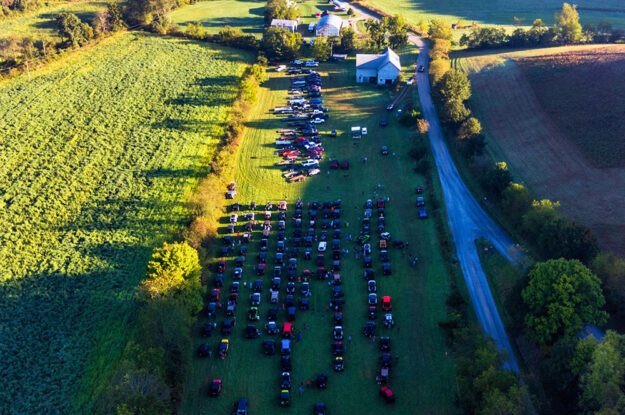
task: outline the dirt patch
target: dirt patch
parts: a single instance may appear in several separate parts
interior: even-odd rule
[[[625,98],[625,47],[617,48],[609,47],[586,51],[574,51],[565,53],[524,58],[516,60],[527,79],[544,111],[564,134],[571,139],[594,167],[621,167],[625,166]]]
[[[589,155],[589,145],[585,147],[569,135],[572,128],[583,130],[575,133],[575,137],[591,136],[601,140],[611,140],[609,145],[603,142],[594,144],[608,153],[620,151],[624,152],[610,159],[625,161],[625,148],[609,130],[624,128],[620,134],[621,141],[625,135],[625,128],[618,122],[601,127],[598,133],[586,122],[578,122],[575,118],[591,117],[592,113],[610,109],[609,105],[597,102],[595,98],[586,96],[596,94],[604,97],[609,95],[607,90],[615,91],[613,83],[625,84],[625,79],[588,80],[597,91],[593,91],[584,84],[583,76],[578,77],[576,82],[546,73],[540,84],[554,92],[549,93],[558,102],[544,104],[546,92],[538,89],[538,81],[527,76],[542,59],[543,65],[551,62],[556,72],[560,71],[558,62],[563,59],[566,67],[568,57],[551,59],[539,56],[520,64],[516,57],[483,69],[471,75],[474,93],[470,103],[474,112],[482,121],[488,136],[489,147],[495,158],[507,161],[516,180],[523,182],[539,197],[560,201],[564,213],[592,228],[604,248],[625,256],[625,167],[598,168]],[[573,56],[569,59],[584,59],[585,63],[579,66],[592,65],[599,68],[610,54],[599,50],[596,65],[586,59]],[[565,125],[565,110],[557,110],[556,105],[567,107],[569,126]],[[588,107],[575,110],[577,104],[585,102]],[[625,48],[618,48],[617,57]],[[599,110],[592,105],[602,104]],[[602,69],[603,73],[616,70]],[[561,95],[554,94],[560,89]],[[547,85],[548,81],[557,85]]]

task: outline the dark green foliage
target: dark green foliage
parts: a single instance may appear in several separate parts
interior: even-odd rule
[[[404,18],[400,15],[396,15],[392,16],[386,16],[379,20],[370,19],[365,22],[365,26],[374,51],[378,51],[388,46],[392,48],[399,48],[406,45],[408,41],[408,27]]]
[[[588,264],[595,258],[599,251],[598,244],[590,229],[578,224],[572,220],[562,216],[556,211],[558,204],[545,200],[538,202],[534,202],[531,208],[524,216],[522,222],[522,229],[524,233],[535,245],[538,252],[543,259],[557,258],[578,259]]]
[[[299,12],[296,6],[290,5],[287,0],[268,0],[265,8],[264,15],[266,23],[270,24],[273,19],[278,19],[295,20],[299,16]]]
[[[591,268],[596,275],[601,279],[606,300],[606,309],[611,315],[612,321],[619,330],[625,329],[625,309],[623,306],[625,303],[625,260],[608,253],[602,253],[597,256],[591,264]]]
[[[474,49],[479,49],[499,47],[504,44],[509,40],[504,28],[484,27],[472,30],[469,34],[464,34],[460,40],[460,45],[463,46]]]
[[[443,104],[443,115],[446,120],[450,122],[457,123],[461,122],[469,116],[470,112],[463,103],[471,97],[471,87],[469,79],[465,73],[455,70],[450,70],[445,73],[437,84],[437,92]]]
[[[74,47],[83,45],[93,38],[94,35],[93,30],[90,25],[81,21],[79,17],[71,13],[62,13],[57,16],[56,22],[59,34],[62,39]]]
[[[527,286],[521,294],[529,310],[525,318],[525,323],[531,337],[541,344],[546,345],[552,344],[561,337],[575,336],[578,331],[586,324],[602,324],[607,320],[607,313],[601,310],[605,303],[599,280],[590,270],[577,260],[558,259],[536,264],[529,274],[529,281]]]
[[[523,216],[528,212],[532,205],[533,199],[528,189],[524,185],[517,183],[510,183],[507,188],[503,192],[501,198],[501,206],[503,211],[512,222],[517,225],[521,224]]]
[[[593,345],[589,348],[590,358],[583,370],[580,377],[580,396],[579,405],[582,413],[607,414],[621,414],[625,412],[625,392],[624,388],[625,366],[625,337],[613,331],[608,331],[603,341],[596,343],[593,338],[589,340]]]
[[[508,186],[512,180],[512,177],[505,162],[500,162],[495,164],[482,175],[480,179],[483,187],[490,193],[498,198],[500,197],[502,193]]]
[[[292,59],[296,57],[300,49],[302,42],[302,37],[300,33],[291,33],[288,29],[277,27],[269,27],[264,33],[261,42],[261,47],[267,57],[281,59]]]

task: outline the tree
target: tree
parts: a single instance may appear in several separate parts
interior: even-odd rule
[[[527,287],[522,290],[522,299],[529,309],[525,319],[525,324],[531,337],[543,345],[549,345],[561,337],[574,336],[585,324],[603,324],[607,319],[607,313],[601,310],[605,303],[599,280],[593,273],[578,260],[558,259],[536,264],[529,274],[529,281]]]
[[[278,27],[269,27],[265,32],[261,41],[261,46],[267,57],[281,59],[292,59],[297,56],[301,46],[302,41],[302,37],[300,33],[293,33],[286,29]]]
[[[437,84],[442,78],[451,68],[449,60],[445,58],[438,58],[440,59],[435,59],[430,62],[429,69],[429,74],[431,75],[433,83]]]
[[[514,223],[519,224],[522,222],[522,217],[528,212],[532,205],[532,198],[528,189],[522,184],[511,182],[502,194],[501,203],[502,209],[505,213]]]
[[[112,2],[107,4],[107,9],[106,9],[108,17],[108,23],[111,31],[118,31],[127,28],[123,18],[121,10],[117,2]]]
[[[463,122],[460,127],[458,131],[458,137],[462,140],[467,140],[481,134],[482,130],[481,122],[474,117],[470,117]]]
[[[384,24],[380,21],[372,19],[367,19],[364,24],[368,34],[374,46],[378,50],[380,50],[386,46],[386,30]]]
[[[465,73],[453,69],[446,72],[441,78],[437,86],[438,93],[442,98],[444,105],[443,116],[449,121],[456,123],[463,121],[471,112],[464,106],[464,102],[471,97],[471,87],[469,79]]]
[[[201,268],[197,251],[186,243],[186,242],[169,244],[165,242],[162,247],[154,249],[152,256],[148,264],[147,276],[138,289],[140,298],[148,302],[163,299],[178,299],[191,312],[197,311],[202,305],[199,274]]]
[[[623,390],[625,373],[625,338],[613,331],[608,331],[602,342],[596,344],[591,354],[590,361],[580,379],[580,409],[585,413],[616,413],[620,414],[625,412],[625,394]]]
[[[418,31],[420,35],[424,35],[428,34],[429,30],[429,24],[427,20],[423,19],[418,22],[417,27]]]
[[[111,28],[109,24],[109,17],[107,11],[101,11],[96,14],[92,21],[92,27],[95,35],[99,37],[111,31]]]
[[[592,270],[601,280],[603,285],[606,298],[606,309],[611,315],[616,326],[621,332],[625,327],[625,310],[622,305],[625,304],[625,260],[622,259],[612,254],[604,253],[600,253],[593,261],[591,265]]]
[[[429,55],[432,60],[441,59],[449,59],[449,53],[451,49],[451,42],[446,39],[434,39],[433,45],[430,50]]]
[[[87,24],[81,21],[79,17],[71,13],[61,13],[56,17],[57,29],[60,37],[73,46],[81,46],[87,43],[91,39],[93,38],[93,29]]]
[[[576,5],[571,5],[568,3],[564,3],[560,12],[556,14],[556,24],[558,29],[561,42],[566,44],[577,43],[581,40],[582,34],[582,27],[579,20],[579,15]]]
[[[294,20],[298,17],[299,13],[297,7],[295,6],[295,2],[290,2],[287,0],[268,0],[265,9],[264,15],[266,23],[270,23],[274,19],[279,19]]]
[[[482,177],[482,183],[486,190],[495,195],[500,196],[504,190],[508,187],[512,180],[511,175],[505,162],[496,162]]]
[[[408,29],[404,18],[400,15],[395,15],[393,16],[387,16],[382,19],[382,23],[387,33],[388,43],[391,48],[399,48],[405,46],[408,42]]]
[[[355,52],[357,49],[357,39],[355,31],[350,27],[348,27],[341,30],[339,40],[339,47],[342,52],[349,54]]]
[[[316,60],[321,61],[327,61],[330,59],[332,52],[332,45],[327,37],[316,37],[313,47],[313,55]]]
[[[436,19],[430,20],[429,31],[428,33],[430,38],[435,39],[445,39],[451,41],[453,40],[453,32],[451,26],[446,22],[442,20]]]

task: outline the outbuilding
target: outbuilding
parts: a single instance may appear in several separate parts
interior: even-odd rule
[[[388,47],[385,52],[381,54],[357,54],[356,59],[356,81],[359,83],[375,83],[379,85],[389,85],[394,83],[397,79],[401,71],[401,65],[399,56]]]
[[[340,32],[344,25],[344,22],[339,16],[327,13],[323,14],[318,23],[315,30],[316,36],[337,37],[340,35]]]
[[[292,32],[296,32],[298,29],[298,21],[294,20],[278,19],[273,19],[271,22],[271,26],[284,28],[287,29]]]

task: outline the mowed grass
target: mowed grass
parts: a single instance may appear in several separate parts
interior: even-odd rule
[[[454,23],[459,22],[498,25],[531,25],[534,19],[540,18],[549,24],[553,23],[555,14],[562,6],[562,0],[502,0],[495,2],[484,0],[366,0],[366,2],[377,8],[392,14],[400,14],[413,23],[417,23],[423,19],[429,20],[435,18]],[[580,0],[575,2],[578,6],[583,23],[596,23],[600,21],[607,21],[617,27],[625,27],[625,4],[620,0]],[[515,16],[521,20],[515,21]]]
[[[207,0],[177,9],[172,14],[172,21],[183,27],[189,23],[196,22],[202,24],[208,33],[216,33],[226,26],[236,27],[247,33],[261,37],[265,28],[264,11],[265,1],[255,0]],[[349,18],[345,12],[334,11],[331,4],[322,0],[305,0],[297,3],[297,7],[300,13],[300,22],[298,30],[303,36],[308,37],[315,34],[308,31],[308,24],[319,20],[315,15],[326,10],[345,19]]]
[[[236,94],[236,84],[247,56],[240,52],[187,41],[128,32],[103,41],[100,45],[71,55],[31,74],[32,82],[25,75],[0,83],[0,196],[0,369],[4,379],[0,394],[0,412],[10,414],[39,413],[88,413],[99,387],[114,366],[131,332],[134,307],[133,296],[135,285],[144,276],[146,263],[153,247],[176,236],[189,221],[184,195],[205,175],[229,107]]]
[[[107,3],[104,1],[61,1],[59,2],[50,2],[34,11],[30,12],[17,14],[14,16],[0,20],[0,39],[7,38],[14,35],[22,37],[31,36],[36,40],[43,39],[53,39],[60,42],[56,27],[56,16],[64,12],[73,13],[80,17],[83,21],[90,23],[97,13],[105,9]]]
[[[496,161],[507,161],[516,181],[526,184],[537,197],[560,201],[563,212],[592,228],[602,246],[620,254],[625,253],[625,223],[619,213],[625,209],[625,177],[623,143],[623,119],[619,116],[623,111],[623,60],[625,49],[622,45],[600,46],[588,45],[512,52],[456,53],[453,65],[470,73],[473,89],[470,108],[482,122],[486,134],[488,154]]]
[[[175,10],[172,14],[172,19],[174,23],[183,26],[195,22],[202,24],[209,33],[216,33],[226,26],[241,28],[244,32],[254,34],[262,34],[264,21],[264,7],[266,2],[258,0],[209,0],[198,2],[192,5],[182,7]]]
[[[448,414],[457,412],[453,400],[456,389],[454,365],[437,324],[446,317],[445,299],[448,293],[449,280],[440,251],[433,221],[416,219],[414,187],[423,184],[423,178],[413,173],[408,151],[416,138],[416,132],[399,125],[394,114],[384,111],[392,95],[388,90],[354,83],[354,60],[341,64],[325,64],[320,68],[324,81],[324,99],[332,117],[320,130],[338,129],[339,137],[325,139],[326,157],[322,163],[322,173],[299,184],[287,184],[274,164],[280,158],[274,154],[275,130],[284,126],[269,113],[270,108],[284,104],[289,81],[286,75],[272,73],[252,111],[239,156],[234,177],[239,190],[237,199],[240,203],[278,201],[286,197],[292,205],[298,197],[306,202],[342,199],[343,204],[342,235],[358,235],[365,199],[383,195],[391,198],[387,206],[387,229],[397,238],[410,243],[405,251],[391,250],[392,277],[382,276],[377,247],[373,256],[379,295],[392,295],[397,326],[390,330],[383,328],[378,316],[378,335],[390,335],[397,360],[392,370],[391,386],[397,395],[397,402],[390,406],[382,402],[375,379],[378,369],[379,348],[361,334],[366,320],[366,284],[362,276],[362,263],[353,256],[354,242],[342,241],[351,254],[342,260],[342,276],[346,302],[344,328],[353,341],[347,343],[345,373],[332,372],[331,357],[332,314],[328,309],[331,288],[324,282],[313,279],[312,284],[311,311],[298,311],[295,332],[302,330],[303,340],[294,345],[292,407],[280,410],[278,403],[280,366],[278,356],[269,357],[262,355],[261,342],[265,335],[256,340],[243,339],[250,283],[255,278],[252,271],[260,238],[252,242],[244,272],[248,287],[242,288],[235,332],[230,336],[231,352],[225,360],[196,358],[181,410],[186,414],[209,413],[228,414],[234,401],[243,396],[250,398],[251,412],[257,414],[309,414],[315,402],[322,401],[328,405],[328,413],[394,414]],[[329,386],[324,392],[308,386],[300,397],[298,387],[322,372],[330,375]],[[211,378],[220,378],[225,382],[220,398],[208,398],[206,387]],[[349,129],[355,125],[369,127],[368,136],[356,145],[350,136]],[[270,274],[265,275],[260,327],[264,324],[269,306],[267,296]],[[328,159],[350,160],[350,171],[329,170]],[[221,337],[218,332],[208,339],[196,335],[196,346],[207,340],[215,348]],[[233,263],[229,261],[223,293],[228,291]],[[394,154],[384,157],[379,154],[380,145],[388,145]],[[390,126],[380,129],[378,123],[382,116],[389,116]],[[409,266],[408,255],[418,255],[419,261],[415,268]],[[315,269],[314,264],[300,260],[299,272],[306,268]],[[406,65],[416,57],[412,49],[403,59]],[[274,234],[271,245],[268,266],[273,267]],[[291,236],[293,222],[289,218],[286,235]],[[281,311],[279,323],[285,319]],[[223,320],[222,310],[217,321]]]

